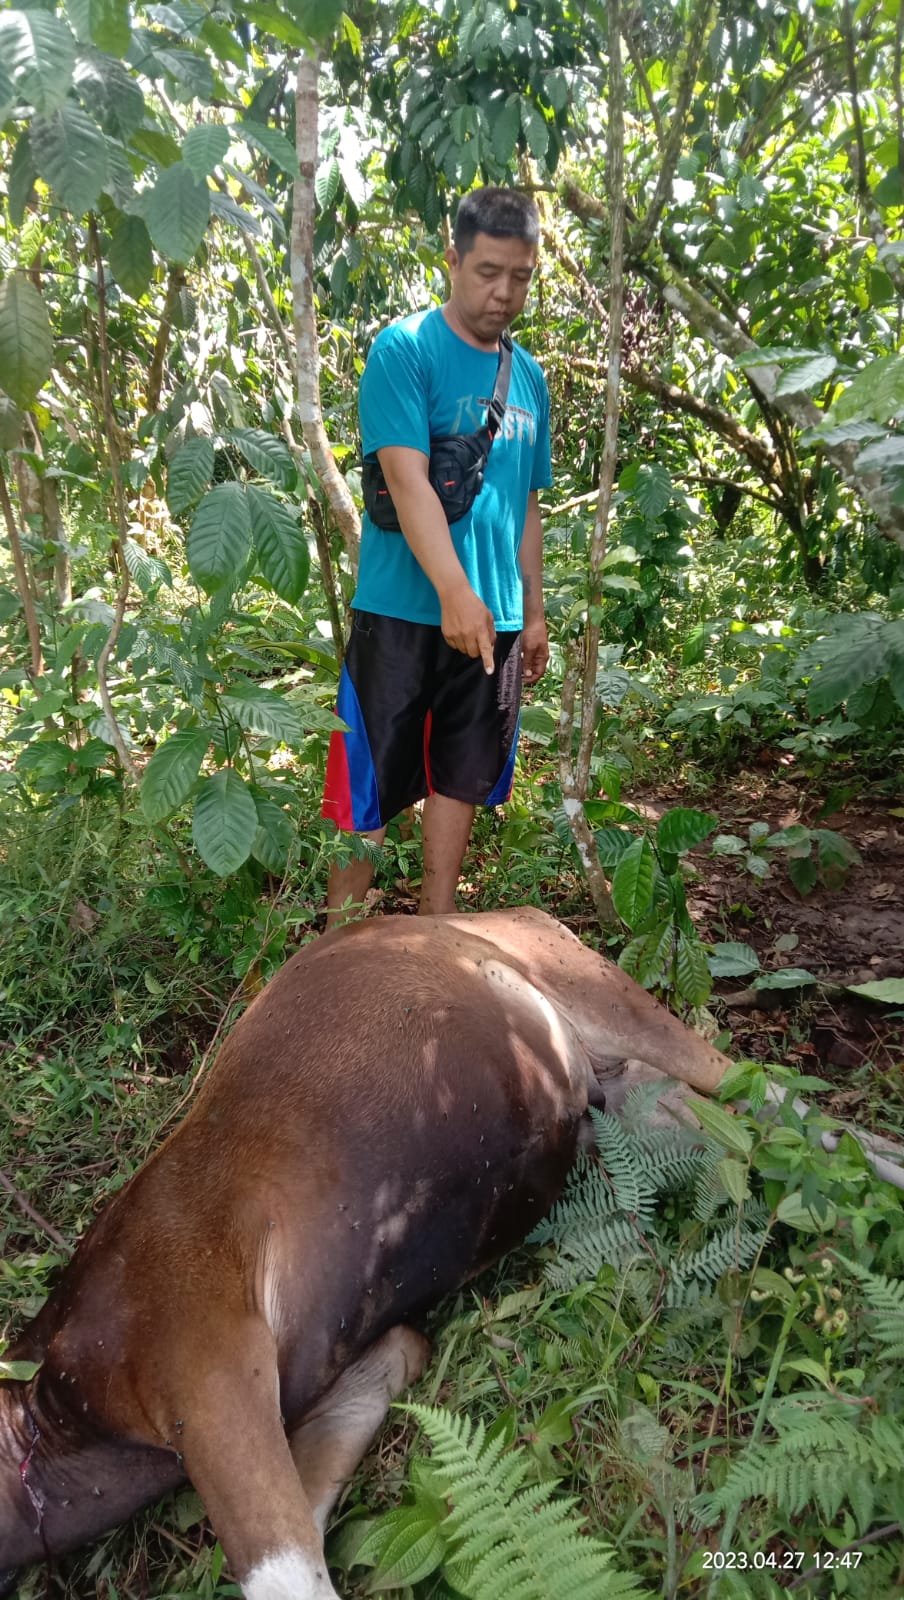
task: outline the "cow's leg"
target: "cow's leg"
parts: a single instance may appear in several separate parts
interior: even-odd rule
[[[347,1368],[290,1436],[291,1452],[318,1529],[322,1536],[328,1516],[345,1484],[352,1475],[383,1420],[392,1400],[421,1376],[431,1351],[427,1340],[401,1323],[370,1346],[356,1363]]]
[[[208,1330],[210,1341],[196,1347],[196,1358],[187,1362],[179,1392],[189,1395],[177,1426],[185,1468],[201,1498],[247,1600],[339,1600],[327,1572],[320,1529],[290,1453],[281,1419],[275,1342],[265,1323],[257,1318],[243,1318],[231,1329]]]

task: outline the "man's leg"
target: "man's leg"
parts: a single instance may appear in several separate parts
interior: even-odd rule
[[[359,914],[365,895],[371,884],[374,872],[374,863],[368,856],[350,861],[344,868],[334,864],[328,878],[326,930],[337,926]],[[387,830],[383,828],[366,832],[359,836],[381,847]],[[351,905],[344,909],[350,900]]]
[[[434,793],[424,803],[422,821],[423,853],[423,874],[419,914],[452,914],[455,910],[455,892],[463,859],[470,835],[475,811],[474,805]]]

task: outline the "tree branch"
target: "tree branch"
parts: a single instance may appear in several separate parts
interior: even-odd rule
[[[634,18],[624,18],[624,38],[636,75],[641,87],[652,117],[657,142],[661,150],[665,149],[667,141],[665,131],[635,35],[633,26]]]
[[[631,260],[643,255],[658,228],[663,212],[671,198],[672,188],[684,138],[687,118],[701,56],[714,14],[712,0],[695,0],[678,75],[678,90],[654,195],[645,215],[630,241],[629,252]]]

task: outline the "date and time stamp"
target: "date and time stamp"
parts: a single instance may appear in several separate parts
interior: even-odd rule
[[[863,1550],[845,1549],[835,1551],[829,1549],[806,1553],[802,1551],[784,1550],[779,1552],[763,1551],[708,1551],[703,1553],[703,1570],[711,1572],[733,1572],[756,1571],[793,1573],[803,1571],[814,1572],[855,1570],[860,1564],[864,1554]]]

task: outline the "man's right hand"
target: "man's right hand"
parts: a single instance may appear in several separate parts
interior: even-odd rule
[[[441,595],[441,630],[446,641],[450,646],[473,658],[481,657],[488,676],[496,670],[493,647],[496,633],[493,615],[467,582]]]

